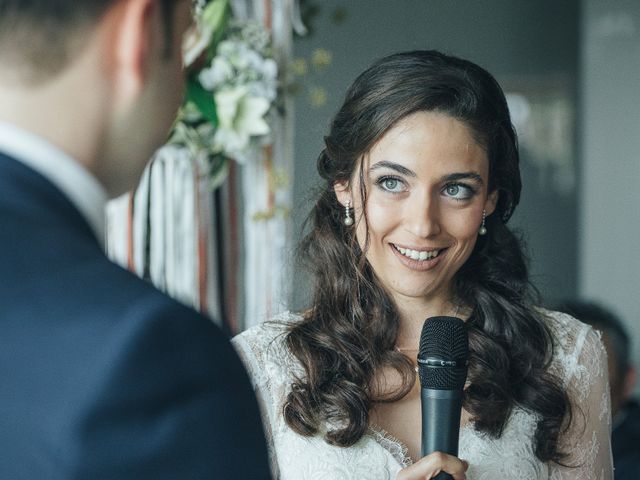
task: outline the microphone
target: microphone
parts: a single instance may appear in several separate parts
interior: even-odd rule
[[[466,380],[469,354],[466,324],[460,318],[440,316],[428,318],[423,325],[417,359],[421,390],[422,422],[422,456],[438,451],[457,456],[463,392],[463,388]],[[442,472],[433,479],[442,480],[453,479],[449,474]]]

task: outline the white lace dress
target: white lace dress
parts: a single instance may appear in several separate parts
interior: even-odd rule
[[[582,413],[576,411],[574,423],[563,439],[564,450],[571,452],[570,463],[579,467],[569,468],[539,461],[534,454],[532,438],[536,422],[536,415],[515,407],[501,438],[494,439],[475,430],[471,424],[461,429],[459,440],[459,456],[469,462],[468,480],[518,479],[525,480],[611,479],[613,471],[610,444],[610,407],[608,387],[606,354],[599,336],[594,330],[569,316],[553,312],[544,312],[557,343],[551,368],[562,380]],[[275,478],[282,480],[393,480],[402,468],[412,463],[405,446],[385,433],[372,428],[354,446],[345,448],[328,445],[321,436],[303,437],[287,427],[281,412],[294,375],[303,375],[303,368],[288,350],[283,342],[286,325],[299,320],[299,316],[287,313],[269,322],[252,328],[235,337],[233,342],[247,368],[260,402],[265,426],[269,440]]]

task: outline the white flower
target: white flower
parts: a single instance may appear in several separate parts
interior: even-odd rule
[[[218,122],[213,125],[199,109],[205,107],[206,98],[197,97],[189,98],[192,102],[183,107],[172,136],[172,142],[185,146],[195,153],[206,152],[206,160],[232,158],[241,163],[249,162],[255,159],[260,147],[272,141],[270,137],[270,128],[265,118],[273,102],[277,100],[278,74],[277,64],[270,56],[269,35],[260,23],[226,23],[226,10],[229,0],[194,0],[197,14],[197,28],[186,40],[184,47],[184,64],[198,67],[197,79],[200,86],[210,94],[215,104]],[[211,49],[215,48],[215,55],[207,66],[199,60]],[[213,38],[223,27],[226,38],[213,46]]]
[[[276,99],[277,95],[277,91],[275,82],[255,81],[246,84],[249,91],[253,96],[265,98],[270,102],[272,102]]]
[[[210,67],[202,70],[198,77],[200,82],[205,89],[212,91],[218,87],[232,80],[234,76],[234,72],[233,68],[230,64],[224,57],[216,56],[213,60]]]
[[[255,51],[249,48],[242,52],[246,63],[249,69],[254,71],[261,72],[264,61],[263,57]]]
[[[214,94],[219,122],[214,141],[216,146],[231,156],[239,157],[238,154],[246,150],[252,137],[266,135],[271,131],[264,117],[270,107],[270,102],[264,98],[253,96],[245,86],[238,87],[224,88]]]
[[[249,49],[245,44],[241,43],[236,43],[234,46],[234,51],[229,57],[230,62],[239,70],[245,70],[250,69],[252,59],[251,54],[255,53]]]
[[[266,58],[262,65],[261,73],[265,79],[274,80],[277,78],[277,64],[274,59],[270,58]]]
[[[228,40],[222,40],[218,45],[217,50],[217,54],[227,57],[231,57],[235,54],[236,46],[235,42]]]

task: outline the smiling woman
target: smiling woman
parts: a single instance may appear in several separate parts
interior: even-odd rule
[[[477,143],[467,125],[443,113],[419,111],[400,120],[378,141],[360,163],[360,168],[366,173],[356,176],[356,182],[335,182],[337,200],[345,206],[347,202],[354,203],[357,222],[356,235],[361,249],[368,242],[366,258],[399,310],[411,317],[411,309],[418,314],[418,320],[447,311],[454,297],[452,279],[473,251],[484,215],[491,215],[496,207],[497,191],[488,192],[489,161],[484,147]],[[367,193],[366,216],[361,198],[357,194],[361,187],[358,183],[359,177],[365,180],[364,189]],[[413,337],[407,341],[417,345],[417,338]]]
[[[310,230],[301,247],[314,270],[316,283],[311,308],[301,315],[288,315],[239,335],[234,341],[250,371],[264,407],[265,426],[271,432],[274,463],[281,479],[425,479],[445,470],[456,479],[466,478],[573,479],[612,478],[606,369],[602,344],[594,331],[570,317],[536,308],[531,297],[526,263],[518,241],[506,224],[519,200],[521,187],[517,143],[503,92],[491,75],[476,64],[432,51],[416,51],[385,57],[356,78],[333,122],[317,164],[325,186],[310,215]],[[459,458],[437,452],[420,459],[420,396],[413,364],[424,319],[440,315],[460,316],[466,323],[471,351],[462,413]]]

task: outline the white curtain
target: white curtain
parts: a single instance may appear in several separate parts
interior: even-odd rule
[[[291,232],[290,219],[293,171],[293,100],[285,93],[278,103],[282,107],[270,115],[271,143],[256,150],[251,161],[234,165],[226,182],[214,192],[210,188],[206,158],[196,158],[186,149],[171,145],[162,147],[150,161],[135,192],[111,201],[107,206],[107,253],[115,261],[151,282],[171,296],[217,319],[224,318],[231,333],[236,333],[288,308],[291,289]],[[259,21],[271,32],[275,59],[278,64],[280,85],[288,83],[287,67],[291,60],[294,16],[294,0],[231,0],[233,15],[240,20],[253,19]]]

